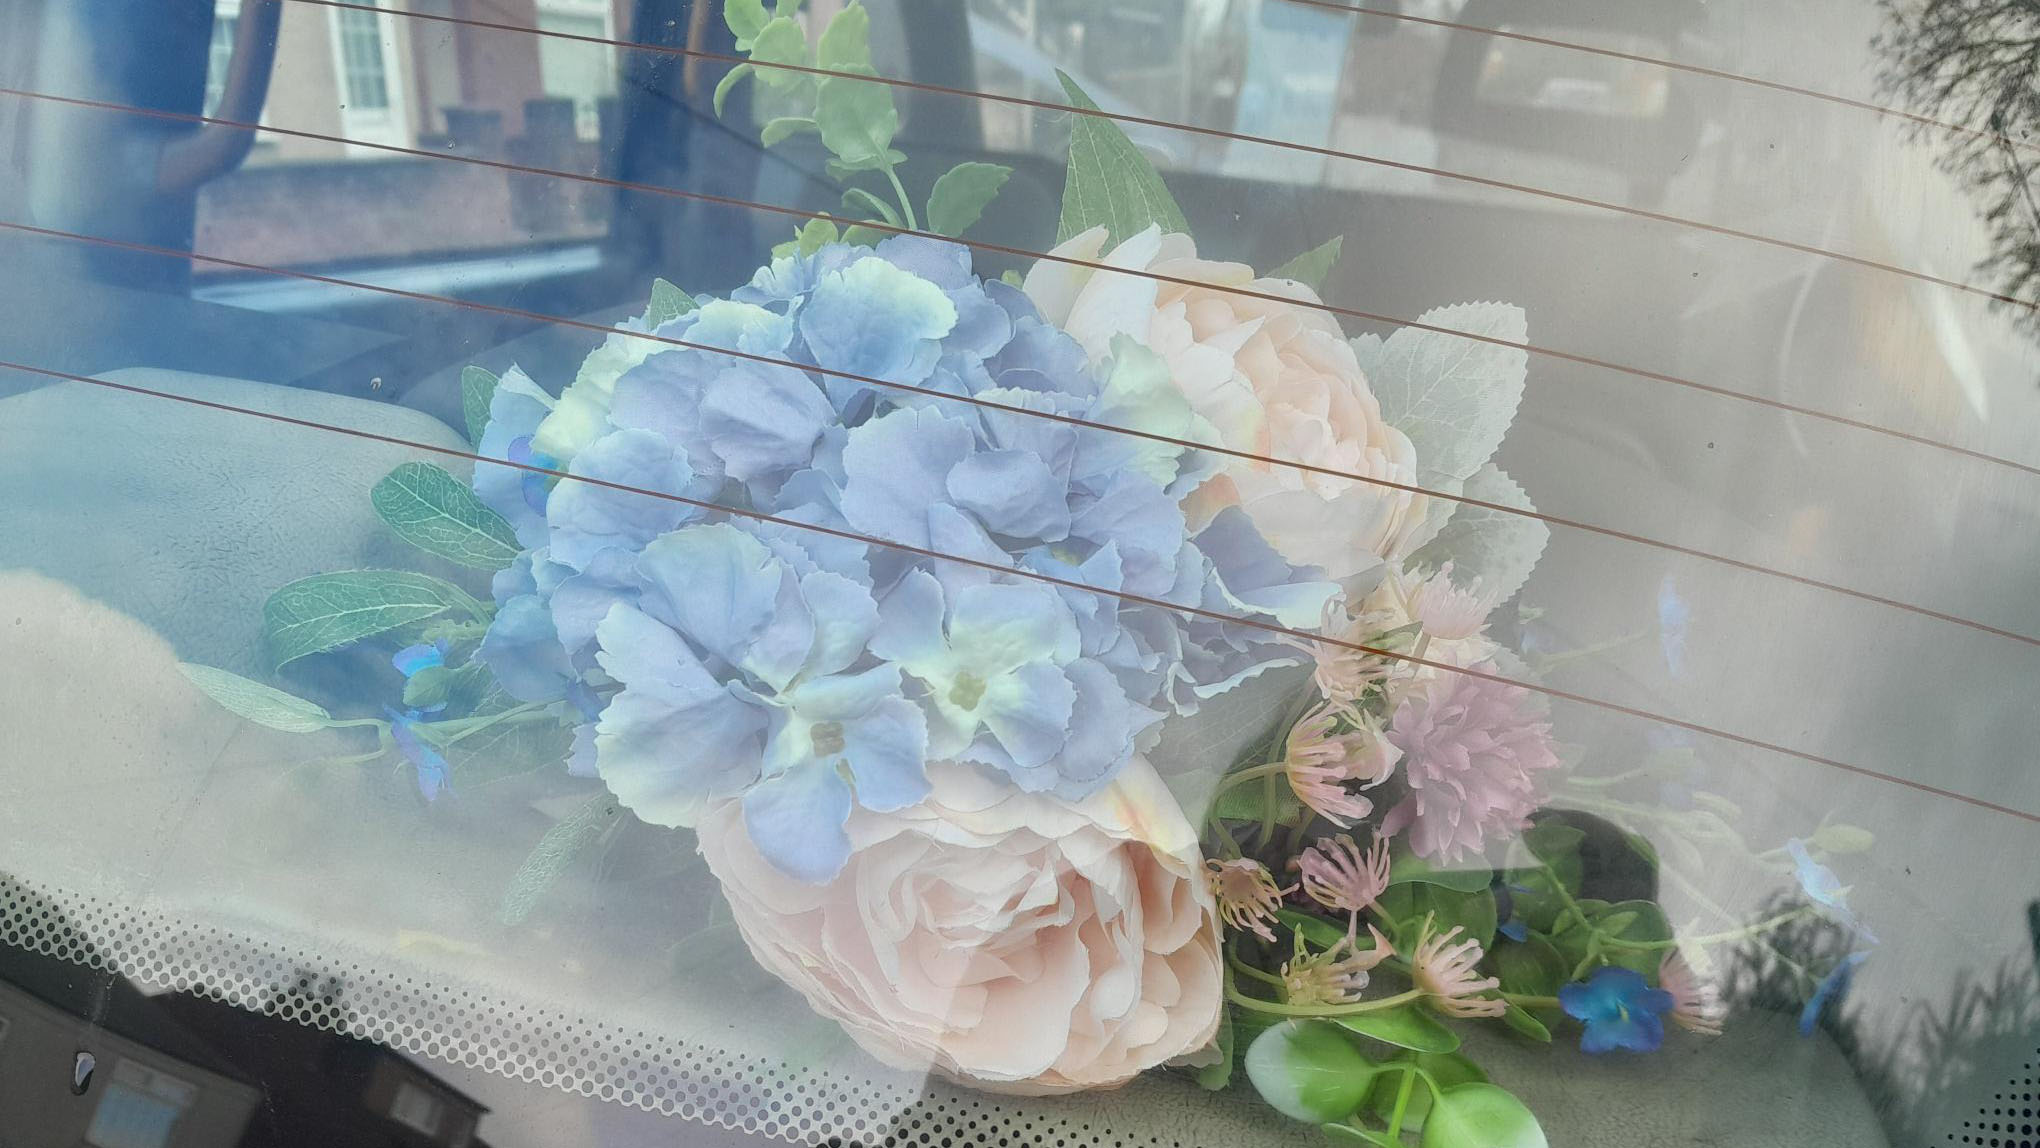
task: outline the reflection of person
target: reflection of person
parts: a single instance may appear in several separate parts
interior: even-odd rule
[[[1604,42],[1613,36],[1646,45],[1628,49],[1646,55],[1671,55],[1677,40],[1700,24],[1704,11],[1692,0],[1648,5],[1603,3],[1598,0],[1469,0],[1458,21],[1470,28],[1452,31],[1438,78],[1432,121],[1441,134],[1540,152],[1617,171],[1629,181],[1633,199],[1646,205],[1659,202],[1699,137],[1699,116],[1688,89],[1676,72],[1663,77],[1668,86],[1663,109],[1650,118],[1626,118],[1617,113],[1507,104],[1481,92],[1499,60],[1547,73],[1547,88],[1571,79],[1586,83],[1607,72],[1612,63],[1605,58],[1550,46],[1497,39],[1471,28],[1509,29],[1562,41]],[[1650,67],[1617,63],[1614,67]]]

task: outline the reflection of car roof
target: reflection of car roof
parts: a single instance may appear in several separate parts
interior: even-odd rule
[[[1458,22],[1490,27],[1501,25],[1586,28],[1656,34],[1670,39],[1682,31],[1705,22],[1705,8],[1695,0],[1656,0],[1650,3],[1639,3],[1634,0],[1470,0],[1457,18]]]
[[[169,1011],[121,975],[0,943],[0,980],[12,985],[47,1004],[184,1063],[251,1086],[255,1080],[204,1041],[191,1034]],[[46,927],[53,931],[73,928],[70,918],[52,903],[0,874],[0,893],[46,914]],[[84,960],[96,957],[98,952],[79,938]]]

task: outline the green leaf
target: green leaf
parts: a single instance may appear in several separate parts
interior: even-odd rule
[[[526,920],[547,891],[584,851],[596,843],[619,815],[616,801],[605,790],[550,828],[541,838],[514,875],[500,902],[499,917],[504,926],[515,926]]]
[[[1288,261],[1268,274],[1269,278],[1288,279],[1300,282],[1314,289],[1320,288],[1331,270],[1342,249],[1343,236],[1334,236],[1332,239]]]
[[[1155,168],[1114,121],[1097,114],[1099,108],[1067,74],[1057,71],[1062,86],[1078,113],[1073,116],[1070,133],[1070,151],[1057,237],[1059,243],[1100,224],[1106,227],[1108,243],[1117,243],[1157,223],[1164,232],[1188,233],[1189,225]]]
[[[1503,992],[1529,996],[1552,996],[1567,979],[1570,969],[1552,943],[1543,937],[1533,934],[1523,942],[1500,942],[1490,954],[1495,974],[1499,977]]]
[[[1464,893],[1438,885],[1412,882],[1388,887],[1379,900],[1382,909],[1399,927],[1401,936],[1413,937],[1427,915],[1435,916],[1435,930],[1441,935],[1455,926],[1464,927],[1462,937],[1476,940],[1485,948],[1492,947],[1498,922],[1496,900],[1486,888],[1477,893]]]
[[[1276,910],[1276,918],[1294,932],[1301,934],[1307,942],[1320,950],[1327,950],[1342,941],[1345,935],[1344,930],[1320,918],[1291,909],[1281,908]]]
[[[1320,1020],[1289,1020],[1268,1029],[1255,1038],[1244,1059],[1246,1073],[1263,1099],[1278,1111],[1294,1119],[1315,1123],[1342,1120],[1356,1109],[1365,1097],[1379,1068],[1359,1052],[1338,1026]]]
[[[1432,1075],[1441,1089],[1464,1083],[1487,1081],[1488,1077],[1474,1062],[1456,1053],[1441,1054],[1420,1054],[1413,1059],[1416,1064]],[[1385,1124],[1392,1119],[1401,1077],[1389,1067],[1378,1078],[1367,1102],[1367,1108]],[[1412,1090],[1404,1110],[1402,1125],[1405,1131],[1416,1132],[1422,1129],[1431,1107],[1432,1090],[1420,1081]]]
[[[1638,944],[1656,945],[1673,939],[1673,931],[1661,907],[1651,901],[1633,900],[1612,905],[1596,919],[1595,924],[1605,936]],[[1631,969],[1653,980],[1665,955],[1662,948],[1639,948],[1621,945],[1605,945],[1602,953],[1610,963]]]
[[[1452,581],[1463,588],[1479,578],[1481,593],[1497,604],[1513,596],[1529,578],[1549,542],[1550,530],[1540,519],[1460,502],[1433,538],[1413,553],[1412,562],[1436,570],[1449,561],[1453,564]],[[1535,507],[1518,483],[1491,464],[1484,464],[1460,486],[1459,493],[1468,498],[1533,512]]]
[[[1024,278],[1016,271],[1010,268],[1000,274],[1000,281],[1014,288],[1021,288],[1024,284]]]
[[[802,0],[775,0],[774,15],[784,17],[794,16],[799,10]]]
[[[373,487],[369,496],[376,512],[399,537],[425,551],[464,566],[491,571],[500,570],[514,561],[520,551],[514,528],[476,496],[468,486],[437,465],[411,461],[395,468]]]
[[[571,751],[572,729],[552,721],[503,722],[486,727],[453,741],[439,735],[431,722],[413,727],[439,748],[457,778],[467,785],[486,784],[559,768]]]
[[[1425,1010],[1413,1005],[1393,1009],[1335,1017],[1334,1022],[1353,1032],[1385,1043],[1420,1052],[1447,1053],[1455,1051],[1461,1043],[1458,1035]]]
[[[1484,865],[1462,869],[1440,869],[1417,855],[1399,852],[1391,858],[1390,885],[1414,882],[1432,884],[1464,893],[1474,893],[1488,890],[1493,878],[1493,871]]]
[[[1421,1148],[1548,1148],[1546,1137],[1529,1109],[1511,1093],[1490,1083],[1472,1082],[1448,1087],[1436,1094],[1421,1139]]]
[[[941,235],[960,236],[980,218],[984,209],[993,201],[1012,173],[1011,167],[989,163],[967,162],[955,166],[937,180],[931,191],[926,204],[926,221],[929,230]]]
[[[1868,830],[1849,824],[1835,823],[1821,826],[1812,836],[1811,843],[1814,847],[1829,854],[1841,856],[1866,852],[1874,846],[1875,836]]]
[[[816,117],[824,144],[835,156],[839,169],[850,171],[882,170],[897,163],[890,145],[898,129],[898,117],[890,88],[854,77],[832,76],[820,81]]]
[[[1220,1023],[1214,1040],[1219,1056],[1218,1062],[1198,1069],[1194,1077],[1199,1086],[1209,1091],[1222,1090],[1230,1084],[1235,1063],[1235,1031],[1232,1007],[1226,1006],[1221,1009]],[[1229,993],[1233,984],[1233,971],[1228,965],[1222,973],[1225,988]]]
[[[1519,1005],[1509,1003],[1500,1020],[1510,1028],[1521,1035],[1543,1043],[1549,1043],[1553,1040],[1549,1028],[1533,1014]]]
[[[1468,479],[1493,456],[1515,416],[1527,375],[1527,351],[1522,345],[1527,339],[1527,321],[1520,307],[1496,303],[1472,303],[1434,309],[1420,316],[1419,322],[1445,331],[1405,327],[1394,332],[1385,342],[1372,334],[1352,340],[1357,357],[1378,399],[1384,419],[1410,437],[1419,460],[1418,482],[1427,487]],[[1446,331],[1462,331],[1482,337],[1472,340]]]
[[[796,230],[794,239],[773,247],[774,259],[798,254],[803,257],[810,255],[824,246],[837,241],[839,237],[838,227],[832,220],[825,218],[813,218]]]
[[[869,191],[861,188],[851,187],[845,189],[842,195],[842,203],[846,211],[867,219],[880,219],[896,227],[902,226],[901,219],[892,205]]]
[[[664,324],[698,309],[696,301],[682,289],[662,278],[655,278],[645,312],[640,317],[640,321],[648,331],[655,331]]]
[[[752,43],[771,18],[766,11],[761,0],[726,0],[724,7],[724,20],[736,39],[736,46],[739,51],[749,51]]]
[[[265,727],[291,733],[310,733],[326,728],[333,719],[325,709],[307,700],[221,669],[193,663],[179,663],[180,673],[221,706],[245,719]]]
[[[819,127],[812,118],[795,116],[784,116],[769,120],[761,130],[761,144],[767,147],[774,146],[795,135],[807,132],[819,133]]]
[[[1325,1123],[1320,1125],[1320,1130],[1330,1139],[1336,1142],[1346,1142],[1372,1145],[1376,1148],[1400,1148],[1400,1146],[1389,1140],[1382,1134],[1343,1123]]]
[[[800,67],[808,64],[808,52],[805,34],[798,22],[787,16],[776,16],[760,29],[749,50],[751,60],[761,63]],[[815,78],[808,73],[790,70],[785,67],[761,67],[756,70],[759,81],[775,92],[793,92],[813,83]]]
[[[491,404],[499,377],[480,366],[470,365],[463,368],[461,379],[462,413],[470,444],[479,444],[488,424]]]
[[[852,225],[843,232],[843,240],[846,244],[858,246],[873,246],[891,237],[891,233],[860,225]]]
[[[1306,810],[1291,787],[1279,781],[1273,787],[1253,781],[1236,785],[1219,794],[1212,807],[1216,816],[1229,820],[1261,822],[1268,810],[1268,795],[1272,787],[1274,797],[1273,820],[1279,824],[1290,824],[1301,818]]]
[[[712,103],[715,114],[719,118],[723,117],[727,97],[742,79],[754,71],[750,64],[740,64],[731,68],[721,79],[714,90]]]
[[[1579,850],[1586,836],[1582,830],[1562,823],[1551,822],[1532,826],[1522,834],[1521,842],[1532,856],[1554,869],[1568,892],[1577,894],[1584,875]]]
[[[817,61],[820,68],[832,71],[870,71],[872,64],[869,43],[869,13],[861,4],[853,3],[836,14],[824,30],[817,43]]]
[[[402,697],[405,707],[429,711],[436,706],[444,706],[455,712],[464,712],[474,709],[481,701],[494,680],[486,666],[476,661],[459,667],[432,666],[418,671],[406,681]]]
[[[275,591],[264,604],[264,636],[275,665],[279,668],[302,657],[336,649],[395,628],[452,610],[463,610],[479,621],[488,618],[487,608],[452,583],[427,575],[402,571],[358,570],[321,574],[293,581]]]

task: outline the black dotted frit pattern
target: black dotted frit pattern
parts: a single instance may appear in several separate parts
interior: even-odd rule
[[[1949,1144],[1975,1146],[1979,1148],[2040,1148],[2040,1083],[2040,1047],[2034,1050],[2035,1060],[2021,1066],[2021,1075],[2008,1082],[2008,1090],[1994,1095],[1989,1103],[1980,1107],[1974,1120],[1964,1120],[1961,1131],[1946,1134]]]

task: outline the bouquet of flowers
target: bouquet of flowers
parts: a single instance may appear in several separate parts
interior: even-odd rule
[[[463,399],[477,458],[471,485],[428,463],[400,466],[371,495],[390,528],[436,556],[492,573],[492,602],[425,574],[348,570],[280,588],[265,619],[276,662],[392,638],[403,691],[382,717],[339,722],[303,698],[194,666],[193,679],[232,709],[281,729],[369,725],[432,801],[459,795],[464,774],[512,757],[560,765],[647,825],[691,830],[753,956],[878,1058],[1013,1094],[1110,1087],[1167,1065],[1218,1089],[1242,1074],[1276,1110],[1350,1141],[1469,1148],[1545,1143],[1530,1111],[1460,1052],[1459,1026],[1486,1023],[1536,1041],[1571,1023],[1586,1051],[1655,1049],[1667,1021],[1718,1032],[1719,1009],[1646,888],[1621,901],[1595,895],[1581,856],[1607,846],[1606,824],[1540,814],[1561,755],[1529,669],[1488,632],[1541,555],[1546,533],[1523,491],[1492,464],[1525,382],[1524,315],[1498,303],[1446,307],[1391,335],[1348,338],[1317,294],[1337,239],[1267,275],[1202,257],[1158,172],[1066,77],[1075,114],[1058,245],[1024,273],[982,278],[961,235],[993,202],[1008,173],[994,164],[959,164],[918,203],[905,190],[891,92],[871,71],[864,9],[852,3],[809,40],[794,3],[729,2],[726,18],[751,62],[726,77],[716,102],[754,76],[766,144],[813,135],[846,185],[843,216],[811,220],[727,296],[691,295],[663,282],[555,394],[518,370],[465,373]],[[601,824],[570,816],[533,855],[555,865]],[[1617,834],[1613,845],[1655,865],[1644,838]]]

